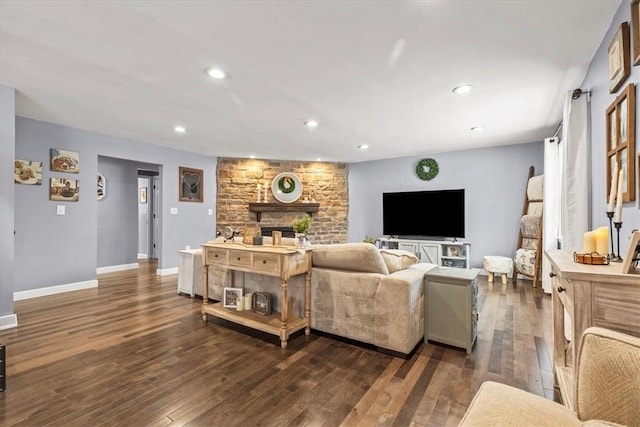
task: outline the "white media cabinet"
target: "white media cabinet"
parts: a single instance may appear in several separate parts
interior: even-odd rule
[[[418,258],[419,262],[430,263],[445,267],[470,268],[470,248],[471,244],[468,242],[441,240],[426,240],[387,238],[383,237],[376,240],[378,248],[395,249],[405,250],[414,253]]]

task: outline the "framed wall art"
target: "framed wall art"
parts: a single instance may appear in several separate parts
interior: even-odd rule
[[[42,185],[42,162],[16,159],[14,162],[14,182],[18,184],[35,185]]]
[[[633,61],[634,65],[640,65],[640,0],[632,0],[631,5],[631,39],[633,51]]]
[[[609,87],[610,93],[615,93],[621,86],[630,74],[629,29],[628,23],[623,22],[618,29],[609,45],[608,52],[609,78]]]
[[[51,178],[50,185],[50,200],[59,201],[64,201],[77,202],[79,199],[79,181],[74,179],[58,178]]]
[[[146,204],[147,202],[147,187],[141,187],[140,190],[140,203],[142,204]]]
[[[179,167],[179,201],[194,202],[203,202],[203,170],[185,167]]]
[[[623,177],[622,186],[623,202],[635,201],[635,162],[633,158],[635,154],[635,86],[632,82],[627,87],[606,110],[606,195],[610,194],[612,183],[615,178],[611,176],[617,168],[622,171]]]
[[[79,153],[71,151],[52,148],[50,149],[51,163],[50,167],[51,171],[57,172],[76,173],[76,174],[80,172],[79,167]]]
[[[100,173],[97,173],[97,200],[102,200],[106,195],[106,180],[104,176]]]

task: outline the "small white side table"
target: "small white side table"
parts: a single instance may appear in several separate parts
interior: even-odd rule
[[[202,249],[191,249],[189,250],[179,250],[178,280],[177,289],[177,294],[183,293],[188,294],[193,298],[195,295],[194,288],[201,289],[202,287]]]

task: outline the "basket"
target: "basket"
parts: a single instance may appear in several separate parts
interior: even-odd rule
[[[587,253],[578,253],[574,252],[574,262],[583,264],[594,265],[609,265],[609,255],[601,255],[597,252]]]

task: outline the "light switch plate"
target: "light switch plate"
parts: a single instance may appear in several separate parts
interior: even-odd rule
[[[64,205],[57,205],[56,214],[59,215],[65,215],[65,210],[66,210]]]
[[[178,213],[178,208],[176,207],[171,207],[170,210],[170,214],[173,215],[177,215]]]
[[[208,209],[208,215],[211,216],[213,215],[213,209]]]

